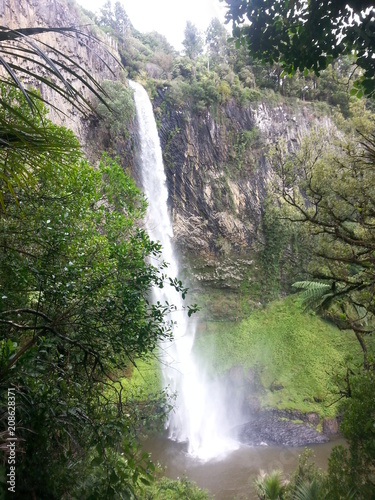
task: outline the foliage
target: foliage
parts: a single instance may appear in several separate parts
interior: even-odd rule
[[[283,216],[301,227],[306,233],[311,242],[312,256],[309,268],[310,280],[295,283],[295,287],[305,289],[301,297],[303,301],[323,313],[342,329],[353,331],[362,351],[363,362],[361,371],[355,364],[348,368],[339,385],[340,409],[343,415],[341,429],[349,444],[349,449],[338,447],[333,450],[330,460],[326,497],[331,499],[352,498],[372,498],[375,492],[373,472],[374,464],[374,429],[373,425],[374,407],[374,306],[373,255],[374,173],[375,149],[373,136],[374,124],[373,118],[358,101],[353,109],[351,122],[356,124],[358,136],[345,136],[330,124],[312,130],[295,150],[288,150],[280,144],[275,149],[271,157],[279,178],[275,188],[284,201]]]
[[[323,472],[317,468],[314,461],[313,450],[306,448],[303,453],[299,457],[298,464],[296,469],[290,478],[286,489],[285,500],[321,500],[328,498],[326,494],[326,478]]]
[[[347,90],[351,88],[350,78],[353,59],[349,56],[340,57],[338,61],[332,62],[326,70],[321,72],[320,78],[299,72],[292,76],[286,77],[280,64],[262,66],[248,54],[243,45],[237,51],[233,42],[228,41],[227,31],[217,18],[212,19],[206,31],[204,40],[194,25],[188,23],[186,27],[185,40],[185,55],[178,54],[162,35],[155,32],[142,34],[133,28],[125,12],[121,13],[122,25],[117,21],[116,8],[117,2],[114,10],[110,1],[102,8],[102,13],[97,22],[117,40],[122,62],[131,78],[140,80],[146,88],[153,89],[152,97],[156,87],[167,89],[166,97],[177,107],[184,105],[190,106],[194,111],[201,112],[220,104],[224,104],[233,98],[242,107],[265,98],[270,103],[270,94],[263,90],[274,90],[273,99],[278,96],[295,97],[308,101],[324,100],[333,106],[340,106],[341,111],[347,116],[349,96]]]
[[[280,500],[284,498],[285,486],[282,479],[280,471],[275,470],[268,474],[259,476],[254,480],[257,494],[259,499],[264,500]]]
[[[40,96],[32,89],[25,88],[21,80],[21,75],[48,86],[61,95],[75,107],[85,113],[92,111],[92,107],[88,99],[68,82],[67,77],[74,77],[104,104],[103,89],[90,73],[56,48],[44,42],[39,39],[38,43],[34,40],[35,35],[41,35],[45,33],[53,33],[70,38],[77,35],[89,48],[95,43],[101,43],[94,36],[83,32],[74,27],[48,28],[35,27],[12,29],[2,26],[0,30],[0,51],[2,55],[0,63],[6,74],[11,78],[5,83],[21,90],[29,106],[34,109],[35,99],[40,100]],[[3,98],[0,102],[1,106],[9,107],[9,103]],[[28,61],[35,63],[35,67],[30,70],[27,65]],[[111,59],[115,61],[114,56],[108,52]],[[19,62],[15,60],[14,56],[19,57]],[[0,80],[4,83],[4,77]],[[48,104],[53,107],[53,103]],[[112,71],[108,65],[108,69]]]
[[[96,19],[96,21],[99,26],[108,27],[112,28],[116,33],[123,35],[132,28],[132,26],[127,14],[124,9],[123,5],[118,1],[115,2],[113,10],[111,0],[107,0],[103,6],[100,10],[99,15]]]
[[[44,118],[43,126],[57,134],[74,148],[68,162],[64,152],[52,150],[40,155],[38,169],[32,171],[35,182],[31,186],[15,188],[18,203],[11,195],[4,196],[5,210],[0,220],[0,297],[1,351],[0,355],[1,427],[6,430],[6,389],[16,386],[18,452],[17,475],[17,492],[24,498],[64,498],[70,495],[88,498],[130,498],[143,483],[148,483],[153,471],[148,455],[140,452],[135,432],[149,420],[163,420],[164,394],[155,395],[141,405],[120,384],[112,384],[116,372],[133,363],[136,357],[147,357],[160,340],[171,336],[170,326],[163,317],[174,306],[165,304],[150,305],[148,298],[151,288],[164,285],[163,272],[148,262],[148,257],[159,257],[160,249],[137,224],[145,211],[144,197],[116,163],[105,156],[96,170],[80,159],[76,142],[71,132],[53,125]],[[25,100],[19,92],[14,102],[27,112]],[[10,159],[15,170],[23,158],[15,155]],[[180,282],[172,281],[171,285],[181,291]]]
[[[299,289],[303,289],[305,291],[300,294],[300,298],[305,305],[313,309],[317,309],[322,306],[325,300],[326,300],[332,296],[331,285],[326,283],[322,283],[315,281],[303,281],[301,282],[295,282],[292,286]]]
[[[132,92],[128,85],[118,81],[105,80],[102,84],[103,88],[108,96],[108,100],[111,106],[111,109],[99,102],[96,108],[97,112],[100,117],[99,123],[99,127],[101,131],[101,135],[109,134],[110,138],[114,140],[119,137],[125,137],[127,134],[127,128],[135,116],[135,106],[132,96]]]
[[[227,20],[233,22],[233,33],[238,45],[246,44],[253,57],[267,63],[280,63],[287,73],[293,74],[297,71],[312,70],[319,76],[320,72],[328,67],[329,63],[341,55],[356,53],[356,64],[362,69],[362,74],[357,83],[357,91],[371,96],[375,89],[374,41],[372,30],[374,11],[372,1],[336,1],[307,3],[301,0],[293,2],[285,1],[276,2],[272,0],[260,3],[254,0],[225,0],[228,5]]]
[[[337,447],[333,450],[329,462],[329,482],[331,487],[330,498],[334,500],[351,495],[357,499],[373,498],[375,494],[375,480],[374,476],[375,456],[375,432],[374,423],[375,405],[374,400],[375,378],[373,372],[368,371],[364,374],[353,376],[350,380],[350,397],[344,400],[342,404],[343,419],[341,429],[349,444],[349,448]]]
[[[210,498],[208,494],[205,490],[200,489],[193,483],[185,477],[174,480],[172,480],[165,477],[155,483],[150,487],[146,489],[144,496],[143,495],[144,500],[207,500]]]
[[[75,162],[80,154],[80,146],[72,134],[67,133],[63,134],[60,128],[51,124],[47,127],[45,126],[46,112],[40,100],[33,103],[34,109],[30,108],[25,101],[16,100],[20,91],[4,82],[0,87],[0,100],[4,103],[1,109],[0,118],[4,133],[6,133],[7,141],[0,149],[0,203],[3,211],[5,207],[4,197],[7,192],[14,195],[18,186],[25,187],[34,183],[34,173],[41,169],[48,156],[52,162],[60,161],[60,168],[67,168],[70,161]]]
[[[268,299],[275,299],[280,293],[291,293],[290,285],[295,279],[304,277],[306,268],[310,258],[310,250],[309,243],[305,236],[298,226],[292,224],[286,219],[281,217],[280,210],[281,209],[270,191],[264,203],[264,212],[262,220],[262,226],[264,237],[264,245],[260,253],[260,263],[262,271],[259,277],[257,278],[262,290],[262,295]]]
[[[206,36],[205,41],[206,43],[211,66],[220,64],[226,62],[228,51],[227,36],[227,32],[225,28],[217,18],[211,20],[205,34]]]
[[[194,59],[202,53],[203,49],[203,41],[201,36],[198,30],[194,24],[189,21],[187,21],[184,33],[183,47],[184,45],[186,55],[191,59]]]
[[[332,127],[329,131],[330,141],[327,141],[327,129],[313,131],[303,140],[299,149],[294,152],[286,152],[280,145],[273,156],[275,169],[279,174],[280,184],[279,191],[283,199],[290,209],[286,211],[286,216],[291,220],[305,226],[313,242],[313,258],[309,270],[314,280],[330,286],[330,291],[321,298],[320,307],[329,311],[330,316],[342,328],[354,330],[363,351],[364,366],[368,368],[370,362],[367,341],[373,330],[374,303],[373,292],[374,287],[371,254],[373,246],[373,191],[375,183],[373,165],[375,156],[373,139],[361,137],[363,142],[353,141],[343,142],[338,133]],[[321,139],[325,134],[324,147]]]
[[[61,96],[81,113],[86,116],[95,111],[89,99],[81,89],[87,90],[104,106],[108,106],[104,89],[87,70],[57,48],[42,41],[44,33],[52,33],[70,38],[79,38],[91,51],[101,43],[97,38],[74,27],[47,28],[33,27],[12,29],[2,26],[0,30],[0,64],[3,70],[0,104],[2,111],[0,115],[0,141],[2,161],[13,154],[24,155],[26,161],[17,163],[17,169],[5,167],[6,173],[1,176],[0,203],[3,209],[3,194],[7,192],[14,193],[14,184],[23,185],[31,182],[30,163],[34,168],[39,159],[39,155],[50,149],[68,152],[71,148],[71,142],[64,144],[56,133],[29,115],[21,113],[18,105],[14,103],[12,93],[17,89],[21,91],[25,99],[24,105],[28,106],[32,114],[42,116],[41,106],[44,101],[51,107],[55,107],[52,102],[48,102],[34,89],[25,87],[21,79],[25,78],[39,84],[48,87]],[[71,78],[77,80],[81,86],[80,91],[70,83]],[[104,49],[111,61],[117,61],[113,55]],[[108,64],[101,58],[103,64],[113,73]],[[39,35],[38,42],[35,41],[35,35]]]

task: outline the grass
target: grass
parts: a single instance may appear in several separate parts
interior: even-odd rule
[[[346,357],[351,356],[360,363],[361,355],[359,345],[352,332],[342,332],[330,323],[304,311],[296,297],[292,296],[285,299],[272,302],[264,309],[255,311],[247,318],[237,323],[230,322],[224,323],[208,322],[197,338],[195,348],[196,355],[200,357],[209,373],[213,375],[226,373],[234,366],[242,368],[246,381],[246,374],[256,371],[263,389],[257,395],[263,407],[276,407],[282,409],[296,409],[302,411],[315,411],[324,416],[332,416],[337,412],[334,404],[337,388],[334,382],[335,376],[344,374]],[[272,391],[270,387],[277,385],[282,389]]]
[[[154,394],[161,390],[162,384],[162,378],[160,365],[158,360],[155,356],[146,361],[142,360],[137,360],[136,365],[133,369],[130,377],[121,379],[122,384],[126,388],[128,387],[134,391],[139,389],[150,394]]]
[[[247,318],[236,322],[232,320],[233,315],[227,314],[232,321],[223,321],[223,315],[218,322],[211,319],[216,316],[203,314],[197,329],[194,351],[209,376],[225,376],[235,367],[242,372],[246,396],[250,398],[256,397],[263,408],[293,409],[303,412],[316,412],[322,417],[332,417],[337,413],[337,405],[333,403],[338,399],[335,381],[337,376],[342,379],[345,373],[347,360],[359,365],[362,361],[360,347],[352,332],[339,330],[332,324],[304,310],[296,295],[272,302],[266,308],[254,310]],[[122,380],[132,391],[137,390],[141,394],[155,393],[161,388],[162,380],[160,365],[155,357],[148,362],[139,361],[130,378]],[[228,298],[225,306],[233,305],[234,294]],[[249,381],[254,379],[254,374],[257,381],[256,387]]]

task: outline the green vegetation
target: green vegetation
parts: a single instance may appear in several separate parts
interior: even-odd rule
[[[96,23],[117,40],[127,74],[143,82],[153,97],[160,96],[159,119],[176,109],[186,118],[211,111],[218,124],[225,124],[227,108],[265,101],[272,105],[310,101],[318,116],[329,111],[341,132],[316,130],[298,144],[287,148],[280,142],[270,149],[269,159],[279,176],[262,213],[263,237],[253,270],[249,263],[235,291],[208,289],[199,295],[204,303],[195,349],[212,376],[229,376],[231,368],[240,368],[248,396],[250,388],[262,407],[313,411],[327,417],[343,411],[342,428],[350,447],[334,449],[326,477],[303,458],[287,488],[277,472],[257,482],[260,498],[370,498],[374,496],[374,333],[373,220],[375,146],[370,102],[354,103],[346,92],[355,61],[364,71],[351,94],[370,94],[373,90],[372,50],[363,47],[363,35],[354,38],[348,25],[341,45],[323,56],[310,51],[308,59],[293,51],[282,59],[268,32],[260,53],[267,63],[261,66],[252,58],[259,55],[250,38],[255,31],[242,31],[254,52],[250,56],[243,46],[228,43],[224,27],[214,18],[203,38],[192,23],[186,25],[183,56],[178,54],[158,33],[138,34],[120,3],[106,2]],[[95,170],[82,158],[79,145],[72,133],[49,122],[38,92],[22,87],[15,75],[24,71],[22,65],[10,67],[1,62],[12,79],[1,85],[0,218],[0,361],[1,413],[5,416],[7,387],[16,386],[18,430],[17,494],[26,498],[208,498],[187,480],[153,482],[155,468],[138,444],[141,433],[161,425],[170,404],[162,390],[158,359],[151,357],[161,339],[171,338],[170,326],[164,319],[172,304],[149,305],[150,288],[164,285],[163,269],[152,266],[149,259],[160,254],[160,248],[139,226],[145,211],[144,197],[114,159],[105,154]],[[64,95],[81,111],[98,111],[97,130],[103,144],[112,155],[129,139],[128,127],[134,117],[134,107],[127,83],[105,81],[100,87],[86,71],[81,81],[97,96],[94,105],[73,90],[48,57],[38,64],[58,79],[56,85],[40,75],[39,80]],[[234,126],[225,139],[232,150],[223,174],[213,188],[219,210],[234,209],[229,182],[254,171],[265,139],[256,127],[240,132]],[[285,48],[303,40],[325,40],[332,16],[321,31],[307,22],[297,28],[288,24],[293,17],[275,15],[275,9],[284,14],[292,4],[271,2],[272,29]],[[40,54],[39,49],[24,36],[58,29],[2,30],[3,42],[14,44],[23,59]],[[317,306],[323,318],[305,310],[296,296],[264,303],[290,292],[294,280],[304,291],[305,304]],[[230,258],[231,245],[219,235],[216,247],[224,259]],[[239,1],[229,13],[237,23],[243,14]],[[308,17],[308,5],[297,2],[298,16]],[[59,66],[69,74],[76,72],[64,58]],[[0,436],[7,440],[6,418],[1,418]],[[168,149],[179,132],[178,126],[169,132]],[[351,134],[355,128],[363,134],[360,146]],[[111,111],[101,96],[102,92],[112,101]],[[2,43],[0,50],[8,58],[10,48]],[[315,75],[299,72],[305,67],[315,69]],[[186,294],[179,281],[171,285]],[[0,467],[1,479],[4,483],[4,467]],[[350,51],[357,47],[356,61]]]
[[[96,110],[100,118],[98,126],[98,132],[108,149],[112,141],[126,138],[128,135],[128,128],[135,116],[135,106],[132,97],[132,92],[127,84],[117,81],[106,80],[101,84],[111,104],[111,109],[106,106],[101,102],[97,103]]]
[[[248,54],[245,46],[236,47],[234,43],[228,40],[227,31],[218,19],[213,18],[203,35],[190,21],[186,25],[184,42],[184,54],[178,54],[162,35],[155,32],[143,34],[135,30],[120,3],[115,1],[114,8],[108,0],[95,21],[118,42],[122,62],[131,78],[139,80],[149,91],[150,95],[155,96],[158,89],[162,90],[166,101],[175,109],[182,107],[200,113],[208,111],[214,114],[218,106],[225,106],[229,101],[234,101],[240,106],[245,107],[253,103],[264,101],[277,105],[287,98],[316,102],[325,102],[334,107],[339,106],[341,111],[347,116],[349,99],[347,88],[351,86],[350,76],[353,70],[353,59],[349,56],[344,56],[328,65],[325,71],[320,72],[320,77],[299,72],[288,76],[284,75],[282,65],[261,64]]]
[[[335,498],[330,496],[331,492],[328,485],[327,476],[315,466],[312,450],[306,449],[299,457],[298,465],[294,473],[287,479],[283,477],[281,472],[277,470],[270,473],[259,475],[254,482],[256,494],[260,500],[321,500]],[[349,500],[349,497],[343,495],[342,499]]]
[[[162,479],[150,487],[146,489],[143,498],[145,500],[208,500],[211,498],[205,490],[200,489],[193,483],[186,478],[175,480],[171,480],[167,478],[162,478]]]
[[[349,365],[354,371],[361,363],[361,349],[350,331],[341,331],[330,322],[323,320],[314,314],[305,311],[298,296],[272,302],[262,309],[253,311],[247,318],[237,322],[225,320],[225,311],[221,311],[221,321],[203,320],[202,313],[198,314],[201,318],[194,350],[210,376],[226,376],[233,367],[241,367],[245,383],[251,384],[248,395],[255,396],[263,407],[268,408],[292,409],[304,412],[317,412],[320,416],[331,417],[337,415],[338,407],[336,403],[340,398],[341,384]],[[139,389],[143,395],[157,392],[160,388],[160,368],[155,359],[150,363],[137,364],[138,369],[133,371],[131,387]],[[202,312],[208,319],[207,311]],[[256,380],[255,386],[250,380]]]
[[[286,488],[282,479],[281,475],[281,471],[275,470],[265,476],[259,475],[254,482],[257,494],[260,499],[271,500],[277,500],[283,497]]]
[[[333,403],[339,398],[336,378],[344,375],[347,357],[350,357],[354,366],[361,362],[360,348],[351,332],[341,332],[335,326],[304,310],[296,297],[290,297],[284,300],[279,300],[271,303],[263,309],[254,312],[247,318],[237,323],[207,323],[207,329],[198,336],[195,348],[196,353],[212,375],[223,374],[235,366],[243,367],[244,377],[249,371],[256,374],[259,380],[258,395],[263,407],[290,408],[302,411],[316,411],[323,416],[334,416],[337,410]],[[272,391],[273,384],[283,388]]]
[[[372,136],[364,135],[374,127],[373,116],[359,103],[362,113],[360,123],[353,117],[362,139],[360,144],[357,137],[348,135],[342,140],[342,134],[330,126],[314,129],[302,140],[298,151],[288,153],[283,144],[279,143],[269,157],[279,178],[274,189],[283,202],[283,214],[305,233],[311,244],[311,256],[308,270],[311,277],[322,283],[319,301],[316,285],[312,284],[308,290],[316,308],[328,315],[340,328],[353,330],[363,352],[364,369],[370,368],[373,361],[373,352],[369,344],[374,328],[374,293],[372,253],[373,249],[373,203],[374,181],[373,170],[375,151]]]
[[[372,95],[375,88],[375,69],[373,56],[375,48],[373,37],[368,35],[369,27],[373,21],[374,11],[372,1],[335,1],[306,3],[300,0],[294,2],[284,1],[270,1],[259,4],[256,0],[226,0],[228,7],[227,20],[233,22],[233,31],[238,49],[241,44],[247,47],[253,57],[265,63],[278,65],[288,73],[293,74],[297,71],[312,70],[317,76],[341,55],[354,54],[356,65],[362,70],[356,82],[355,93]]]
[[[143,195],[115,161],[104,155],[97,169],[92,168],[81,156],[78,143],[71,132],[48,121],[39,102],[40,113],[33,116],[22,93],[4,85],[1,89],[3,100],[9,100],[18,110],[19,120],[34,121],[36,127],[43,127],[48,137],[56,137],[69,148],[50,147],[39,151],[37,169],[33,164],[35,152],[31,150],[20,155],[14,150],[2,157],[2,176],[11,167],[16,171],[30,155],[30,182],[13,188],[12,194],[3,189],[3,209],[0,218],[0,280],[1,284],[0,319],[0,378],[2,415],[6,413],[8,388],[16,387],[17,467],[17,492],[19,497],[58,498],[83,495],[87,498],[128,498],[150,481],[154,471],[147,454],[141,452],[138,442],[138,429],[164,420],[164,396],[159,392],[141,403],[122,387],[113,385],[116,372],[122,372],[133,364],[135,358],[147,358],[159,341],[171,335],[170,327],[163,319],[172,306],[166,304],[150,305],[147,297],[154,286],[164,286],[162,270],[146,262],[147,257],[160,255],[160,245],[151,241],[138,224],[145,211],[146,205]],[[1,435],[7,439],[7,419],[1,418]],[[185,293],[176,281],[172,286]]]

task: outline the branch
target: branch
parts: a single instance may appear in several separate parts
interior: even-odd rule
[[[39,311],[33,309],[27,308],[21,308],[19,309],[8,310],[6,311],[0,312],[1,315],[13,314],[16,313],[16,314],[23,313],[33,314],[41,317],[46,321],[52,324],[52,320],[45,314]]]
[[[0,378],[2,378],[8,371],[24,353],[32,347],[36,342],[38,338],[39,337],[35,336],[20,349],[14,357],[10,360],[8,364],[0,373]]]

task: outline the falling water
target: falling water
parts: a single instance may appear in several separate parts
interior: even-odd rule
[[[170,439],[188,443],[188,453],[198,458],[205,460],[222,456],[237,447],[237,443],[228,436],[228,420],[226,415],[223,392],[219,384],[208,380],[205,376],[203,367],[197,366],[192,352],[195,338],[195,326],[184,311],[181,297],[173,287],[154,290],[154,300],[162,302],[167,301],[178,309],[173,313],[174,329],[174,342],[161,345],[163,355],[162,368],[165,387],[169,387],[170,392],[177,394],[175,409],[171,412],[167,426]],[[137,83],[129,82],[134,94],[140,142],[139,165],[141,172],[143,188],[149,203],[146,224],[151,239],[161,242],[163,249],[163,258],[169,265],[169,277],[178,277],[178,266],[172,242],[173,231],[167,203],[168,195],[161,148],[152,106],[145,89]]]

